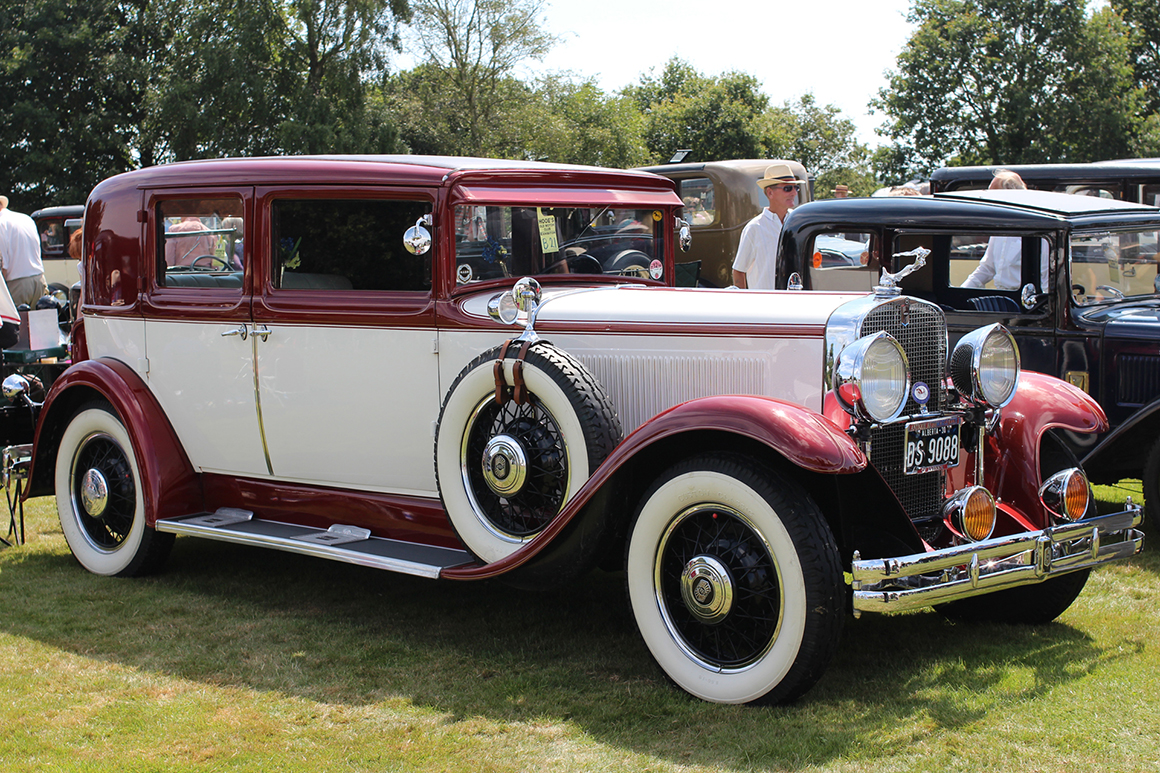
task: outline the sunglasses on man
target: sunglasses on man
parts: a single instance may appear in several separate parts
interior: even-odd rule
[[[790,192],[797,192],[799,186],[793,185],[788,184],[780,186],[780,190],[787,193]]]

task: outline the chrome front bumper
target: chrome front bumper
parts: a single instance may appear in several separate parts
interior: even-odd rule
[[[854,612],[893,612],[920,608],[1017,586],[1038,583],[1056,576],[1097,566],[1134,555],[1142,549],[1144,534],[1136,529],[1142,522],[1142,508],[1128,500],[1125,511],[1036,531],[1026,532],[920,554],[892,558],[861,560],[855,551],[850,582],[853,590]]]

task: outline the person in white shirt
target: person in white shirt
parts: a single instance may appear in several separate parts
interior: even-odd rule
[[[742,289],[775,289],[777,252],[784,219],[796,202],[799,190],[804,181],[797,179],[787,164],[775,164],[766,167],[765,176],[757,182],[766,196],[769,205],[745,225],[741,235],[738,251],[732,266],[733,284]]]
[[[35,223],[28,215],[12,211],[8,208],[9,198],[0,194],[0,268],[12,300],[17,306],[24,304],[34,308],[39,299],[48,293],[40,251],[40,239]]]
[[[1022,284],[1022,237],[999,237],[990,237],[984,256],[978,266],[960,286],[970,288],[984,288],[992,279],[995,289],[1005,291],[1019,291]],[[1019,174],[1009,170],[995,170],[989,189],[1027,189]],[[1040,292],[1046,292],[1048,284],[1048,249],[1046,240],[1041,239],[1042,251],[1040,258]]]

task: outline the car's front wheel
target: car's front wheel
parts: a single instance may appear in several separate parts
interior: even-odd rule
[[[797,698],[817,682],[837,647],[844,618],[842,575],[834,536],[815,503],[801,487],[771,469],[744,457],[727,454],[708,454],[679,463],[663,474],[642,500],[631,529],[627,555],[627,587],[631,607],[642,637],[661,669],[680,687],[701,699],[725,703],[782,703]]]
[[[100,575],[134,576],[157,570],[165,561],[173,542],[173,535],[160,533],[147,525],[141,486],[141,475],[130,436],[119,418],[107,403],[95,402],[85,406],[71,418],[61,438],[55,469],[55,486],[58,514],[64,535],[72,553],[87,570]]]

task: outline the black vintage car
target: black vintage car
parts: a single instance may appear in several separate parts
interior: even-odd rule
[[[796,286],[815,291],[866,291],[877,283],[883,267],[894,272],[915,259],[891,257],[920,248],[930,251],[924,267],[902,280],[903,293],[937,303],[945,312],[950,343],[982,324],[1001,321],[1017,339],[1023,368],[1055,375],[1077,386],[1096,398],[1108,416],[1111,429],[1103,434],[1085,436],[1060,432],[1094,482],[1113,482],[1127,477],[1143,479],[1145,498],[1156,524],[1160,524],[1160,282],[1157,271],[1160,236],[1160,209],[1112,199],[1036,191],[983,191],[919,197],[848,199],[808,203],[792,211],[786,221],[779,258],[778,287]],[[864,246],[857,266],[829,255],[837,244],[849,256],[851,241]],[[985,281],[986,264],[998,255],[1014,256],[1014,263]]]
[[[1092,196],[1160,206],[1160,158],[1115,160],[1088,164],[1034,164],[1003,167],[1019,174],[1029,188],[1034,189]],[[990,183],[997,167],[985,166],[942,167],[933,173],[930,180],[932,192],[986,189]]]

